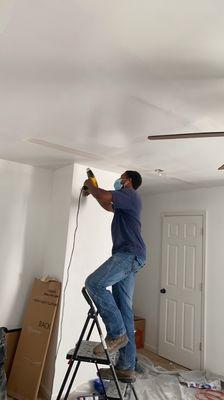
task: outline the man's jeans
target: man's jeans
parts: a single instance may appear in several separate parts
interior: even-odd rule
[[[119,358],[116,366],[118,369],[131,370],[135,369],[136,348],[135,344],[133,312],[132,307],[136,274],[145,263],[145,260],[130,253],[124,252],[118,252],[111,257],[86,279],[85,285],[98,310],[101,317],[106,327],[107,335],[113,339],[126,333],[128,337],[129,341],[127,345],[119,351]],[[112,293],[106,288],[112,285]]]

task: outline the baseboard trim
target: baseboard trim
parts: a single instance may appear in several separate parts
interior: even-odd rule
[[[144,346],[145,349],[150,351],[156,354],[158,354],[158,348],[156,346],[150,345],[147,343],[145,343]]]

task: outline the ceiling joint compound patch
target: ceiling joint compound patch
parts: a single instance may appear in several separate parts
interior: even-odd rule
[[[32,144],[33,144],[42,146],[50,149],[67,153],[72,154],[78,157],[80,157],[86,159],[101,160],[102,158],[103,157],[92,153],[86,152],[83,151],[78,149],[72,148],[55,143],[49,142],[41,139],[35,138],[29,138],[24,141],[31,143]]]

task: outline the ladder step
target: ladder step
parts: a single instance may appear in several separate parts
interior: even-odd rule
[[[111,380],[106,390],[106,394],[108,399],[120,399],[120,397],[116,386],[115,381]],[[119,381],[119,386],[123,397],[124,399],[125,395],[127,388],[128,384]]]
[[[108,365],[110,364],[107,358],[105,353],[101,355],[95,355],[93,352],[94,347],[98,344],[99,344],[99,342],[91,341],[82,341],[80,346],[76,357],[75,360],[79,361],[96,363],[101,364]],[[66,359],[71,359],[74,353],[75,349],[71,349],[67,354]],[[113,363],[115,360],[116,354],[114,355],[110,355],[110,357]]]

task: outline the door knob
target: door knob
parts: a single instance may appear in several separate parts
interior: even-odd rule
[[[164,288],[163,288],[159,291],[163,294],[166,293],[166,289]]]

